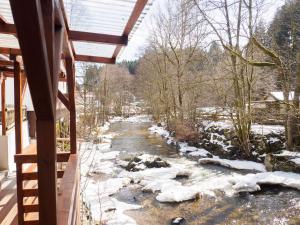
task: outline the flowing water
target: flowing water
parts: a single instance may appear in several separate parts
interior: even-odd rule
[[[139,204],[143,206],[143,209],[128,211],[125,213],[135,219],[139,225],[159,225],[170,224],[170,220],[175,217],[184,217],[188,224],[198,225],[203,224],[262,224],[266,225],[277,224],[300,224],[300,192],[296,190],[275,186],[264,186],[262,191],[252,194],[244,194],[233,197],[226,197],[222,193],[218,194],[216,198],[202,197],[196,200],[179,203],[160,203],[155,198],[157,194],[149,193],[145,193],[133,186],[129,186],[122,189],[115,196],[118,200],[129,203]],[[145,153],[160,156],[167,160],[175,161],[179,161],[184,157],[179,155],[175,147],[166,144],[164,140],[159,136],[150,134],[148,130],[150,123],[139,123],[117,122],[112,124],[109,131],[118,133],[120,134],[113,139],[111,151],[121,151],[120,158],[124,159],[138,154]],[[232,170],[217,166],[198,166],[207,173],[206,175],[211,177],[224,174],[239,173],[242,172]],[[193,181],[186,180],[182,180],[183,183]]]

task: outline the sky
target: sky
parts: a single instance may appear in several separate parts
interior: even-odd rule
[[[156,15],[160,7],[165,7],[165,6],[168,0],[154,0],[154,3],[137,30],[128,44],[128,45],[123,51],[118,59],[118,61],[127,60],[134,60],[138,58],[142,55],[144,49],[147,43],[147,39],[149,36],[149,28],[151,21],[152,17]],[[284,4],[284,0],[266,0],[266,2],[262,16],[265,21],[269,23],[273,18],[275,14],[276,10]]]

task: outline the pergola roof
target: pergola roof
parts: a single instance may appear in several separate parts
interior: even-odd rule
[[[114,63],[120,52],[130,39],[148,11],[154,0],[63,0],[57,0],[61,5],[68,32],[68,36],[72,49],[74,57],[76,61],[82,61],[104,63]],[[6,53],[8,48],[13,50],[20,49],[18,41],[16,37],[16,30],[15,28],[9,0],[0,0],[0,48],[5,48],[6,51],[0,49],[0,53]]]

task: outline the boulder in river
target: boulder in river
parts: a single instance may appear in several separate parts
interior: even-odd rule
[[[138,171],[143,170],[147,168],[157,168],[170,167],[170,164],[164,160],[156,156],[146,155],[147,154],[139,156],[138,156],[131,159],[125,169],[129,171],[135,172]]]
[[[289,156],[272,154],[267,154],[264,161],[266,169],[269,171],[278,171],[291,172],[300,173],[300,165],[292,161],[293,157]]]
[[[171,225],[187,225],[187,224],[186,220],[182,217],[175,217],[177,218],[173,218],[171,221]]]
[[[158,157],[156,158],[152,161],[145,161],[144,164],[145,164],[147,168],[155,168],[170,167],[170,164],[167,162]]]

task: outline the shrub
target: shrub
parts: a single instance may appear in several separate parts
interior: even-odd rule
[[[175,136],[178,141],[191,143],[192,144],[197,144],[199,139],[199,134],[197,131],[196,127],[192,123],[177,121],[172,121],[169,127],[170,131],[174,131],[175,132]]]

